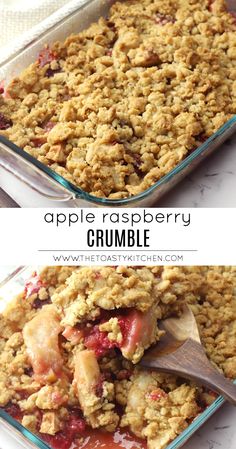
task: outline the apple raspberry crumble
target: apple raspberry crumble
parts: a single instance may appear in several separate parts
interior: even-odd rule
[[[162,449],[188,426],[195,417],[215,399],[216,395],[190,382],[174,376],[140,368],[138,362],[146,349],[161,338],[162,332],[158,327],[158,319],[180,313],[183,303],[189,303],[195,315],[203,344],[212,363],[233,380],[236,376],[236,303],[235,299],[236,268],[223,267],[49,267],[39,273],[34,273],[30,280],[26,282],[24,291],[10,302],[0,319],[0,407],[56,449],[69,449],[72,443],[76,443],[78,448],[103,447],[104,442],[111,448],[119,448],[121,439],[128,438],[129,447],[140,449]]]
[[[70,36],[63,42],[42,49],[36,62],[32,64],[10,83],[5,90],[0,88],[0,133],[71,182],[93,195],[113,199],[129,197],[145,190],[165,175],[217,130],[236,113],[236,20],[233,13],[228,12],[224,0],[128,0],[116,3],[111,8],[107,19],[103,18],[78,34]]]

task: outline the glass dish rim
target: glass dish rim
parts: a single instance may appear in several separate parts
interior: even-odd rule
[[[125,198],[112,199],[94,196],[80,188],[66,179],[25,151],[3,136],[0,135],[0,141],[12,151],[25,160],[30,164],[34,166],[51,180],[54,181],[69,192],[73,197],[75,199],[81,199],[95,205],[108,206],[122,206],[131,205],[136,202],[139,202],[148,198],[156,190],[163,185],[167,183],[173,178],[180,173],[193,162],[199,156],[203,155],[208,149],[210,145],[215,139],[223,134],[234,124],[236,125],[236,114],[226,122],[202,144],[194,150],[185,158],[181,161],[171,170],[150,187],[138,194]],[[40,39],[44,37],[56,27],[68,19],[81,10],[92,4],[95,0],[87,0],[82,4],[52,25],[45,31],[42,32],[37,36],[36,41]],[[4,66],[14,61],[15,57],[20,57],[21,54],[35,42],[35,41],[26,44],[22,49],[18,50],[12,55],[0,63],[0,69],[4,69]]]
[[[184,443],[187,442],[190,437],[220,408],[226,401],[221,395],[216,400],[194,419],[190,425],[170,443],[166,447],[165,449],[177,449],[181,448]],[[18,431],[32,443],[36,444],[40,449],[52,449],[52,447],[50,446],[39,437],[23,426],[23,425],[13,418],[6,412],[0,408],[0,418],[7,422],[11,426]],[[233,382],[236,383],[236,381]]]
[[[222,396],[218,396],[215,401],[202,412],[196,416],[188,427],[175,438],[172,442],[167,445],[165,449],[180,449],[188,440],[215,412],[226,402]],[[39,449],[53,449],[39,437],[26,428],[20,423],[9,415],[9,414],[0,407],[0,423],[1,419],[12,427],[29,440],[30,443],[34,443]],[[31,267],[31,266],[19,266],[12,272],[3,279],[0,283],[0,289],[2,288],[22,273]],[[36,268],[32,264],[32,269]],[[236,384],[236,380],[234,380],[235,385]]]
[[[81,199],[97,205],[119,206],[131,204],[136,201],[140,201],[148,197],[159,187],[168,182],[192,163],[199,156],[204,155],[205,151],[207,151],[211,143],[217,138],[229,130],[235,123],[236,126],[236,114],[223,125],[202,144],[198,147],[174,168],[155,183],[147,189],[140,193],[126,198],[114,199],[103,198],[94,196],[80,188],[63,177],[18,146],[4,136],[0,136],[0,144],[3,144],[16,154],[41,171],[51,180],[56,182],[72,194],[74,198]]]

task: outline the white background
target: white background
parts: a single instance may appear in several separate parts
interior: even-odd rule
[[[55,214],[64,213],[67,219],[72,211],[67,209],[9,209],[0,209],[1,250],[0,255],[0,265],[11,265],[13,260],[15,265],[28,264],[47,264],[55,265],[59,263],[54,261],[51,252],[39,252],[38,250],[79,250],[71,255],[82,255],[84,250],[88,249],[86,241],[87,232],[88,228],[116,228],[121,230],[130,227],[130,225],[116,224],[108,226],[101,223],[101,219],[104,209],[84,209],[84,213],[96,213],[96,223],[91,225],[77,223],[69,227],[66,223],[57,228],[55,224],[48,224],[44,222],[44,215],[51,212]],[[150,228],[150,248],[157,255],[167,254],[171,250],[170,254],[182,254],[184,258],[181,265],[199,265],[203,264],[222,265],[236,265],[236,241],[235,237],[236,221],[235,209],[145,209],[151,213],[178,213],[191,214],[191,225],[185,228],[181,222],[177,223],[161,224],[153,223],[149,225],[139,223],[132,229]],[[106,209],[106,212],[133,213],[142,213],[141,209]],[[194,250],[198,252],[175,252],[175,250]],[[163,261],[155,264],[152,260],[148,265],[162,265]],[[170,261],[165,263],[170,265],[177,264],[177,262]],[[80,214],[81,209],[76,209],[72,212]],[[63,254],[63,251],[58,251],[56,255]],[[76,265],[79,261],[69,263]],[[134,253],[127,251],[125,255]],[[100,254],[105,254],[102,248]],[[93,264],[87,261],[87,265]],[[71,254],[65,251],[66,255]],[[65,266],[69,262],[64,262]],[[112,261],[111,265],[116,265]]]

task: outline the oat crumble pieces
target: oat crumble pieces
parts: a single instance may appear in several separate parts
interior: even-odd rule
[[[236,113],[236,20],[234,14],[227,12],[225,0],[127,0],[123,2],[116,2],[111,8],[107,19],[102,18],[87,29],[66,39],[64,43],[57,42],[50,48],[42,49],[37,60],[12,81],[4,92],[0,89],[0,133],[74,184],[95,196],[113,199],[123,198],[138,194],[152,185],[172,169]]]
[[[75,438],[82,439],[87,427],[112,432],[120,428],[128,429],[150,449],[163,449],[185,429],[197,415],[215,399],[215,395],[191,382],[173,376],[141,368],[137,364],[146,348],[160,339],[162,334],[158,327],[158,319],[179,313],[183,304],[188,302],[196,318],[202,342],[212,363],[229,378],[234,379],[236,375],[236,267],[46,267],[40,274],[34,273],[21,294],[11,301],[0,318],[0,406],[56,449],[68,449]]]

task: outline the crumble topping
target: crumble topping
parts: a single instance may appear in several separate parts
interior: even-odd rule
[[[79,34],[68,37],[65,42],[56,42],[53,46],[42,49],[36,62],[29,66],[4,89],[0,89],[0,134],[5,136],[46,165],[74,184],[96,196],[114,199],[128,197],[140,193],[152,185],[171,170],[236,113],[236,21],[233,13],[227,12],[225,0],[194,0],[190,2],[186,0],[127,0],[113,4],[107,19],[101,18]]]
[[[47,267],[26,282],[25,290],[10,302],[7,308],[0,316],[0,406],[56,449],[63,443],[63,448],[68,449],[76,438],[84,438],[86,426],[113,432],[118,428],[128,428],[138,437],[147,440],[148,449],[163,449],[190,424],[193,419],[216,398],[215,394],[190,382],[174,376],[140,368],[137,364],[146,349],[161,338],[162,332],[158,327],[158,319],[178,314],[184,302],[189,304],[197,320],[202,343],[212,363],[229,378],[234,379],[236,375],[236,267]],[[77,312],[72,326],[64,322],[69,309],[75,303]]]

